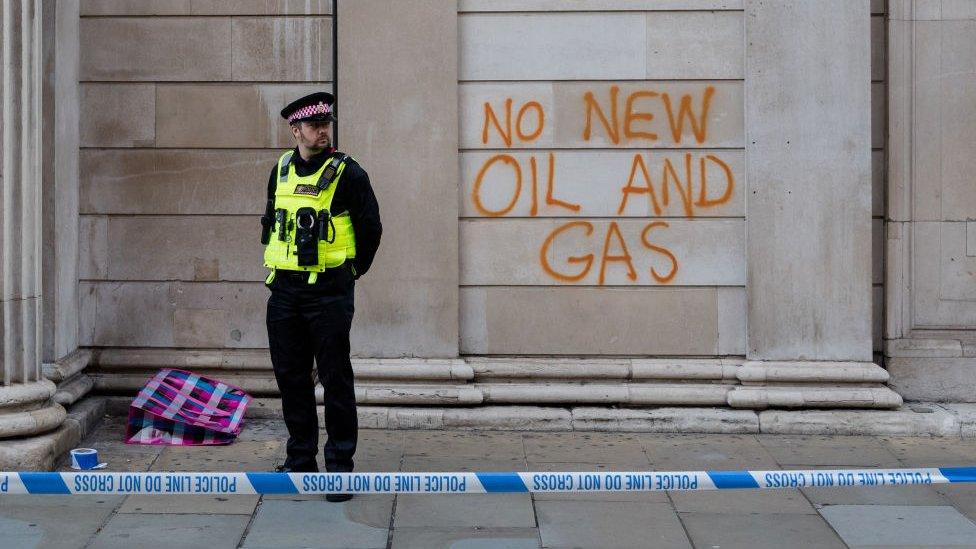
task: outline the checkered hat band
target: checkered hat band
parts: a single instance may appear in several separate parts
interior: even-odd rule
[[[332,111],[331,106],[324,103],[320,103],[315,105],[310,105],[297,110],[288,117],[288,122],[290,123],[297,120],[319,114],[328,114]]]

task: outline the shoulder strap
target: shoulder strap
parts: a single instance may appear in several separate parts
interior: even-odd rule
[[[332,182],[338,179],[338,178],[344,170],[346,161],[349,159],[349,155],[336,151],[328,161],[326,166],[321,175],[317,183],[317,187],[321,190],[327,189]]]

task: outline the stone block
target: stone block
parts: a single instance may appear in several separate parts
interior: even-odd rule
[[[872,217],[885,217],[885,187],[887,179],[886,175],[887,165],[884,151],[872,151]],[[876,267],[880,266],[876,263]],[[879,267],[883,268],[883,264]]]
[[[110,81],[218,81],[231,79],[235,50],[232,46],[231,19],[210,17],[185,18],[181,17],[113,18],[82,18],[80,24],[80,76],[81,80]]]
[[[290,148],[295,144],[286,122],[281,119],[279,112],[283,106],[303,95],[329,88],[327,84],[261,84],[257,85],[229,84],[200,85],[194,84],[158,84],[156,100],[156,146],[178,148]],[[266,181],[264,174],[257,174],[258,181]],[[235,131],[225,131],[230,126]]]
[[[891,358],[955,358],[963,356],[963,345],[959,340],[945,339],[898,338],[886,341],[885,354]]]
[[[849,546],[893,546],[898,545],[937,546],[970,545],[976,534],[976,526],[951,506],[845,505],[836,505],[823,508],[820,512],[831,526]]]
[[[610,80],[649,78],[671,79],[686,78],[741,78],[743,73],[743,25],[741,13],[727,12],[655,12],[644,14],[619,12],[613,13],[525,14],[500,14],[468,15],[459,18],[461,80],[568,80],[577,79]]]
[[[172,515],[117,514],[105,524],[88,547],[103,549],[112,548],[131,548],[134,540],[166,540],[166,543],[185,548],[214,549],[233,548],[237,546],[247,527],[249,517],[238,515],[221,515],[217,514],[180,516],[177,521]]]
[[[233,81],[332,81],[332,17],[265,17],[261,18],[234,18],[233,23]]]
[[[275,164],[278,153],[274,151],[194,150],[106,150],[84,149],[80,151],[80,214],[262,214],[267,192],[267,174]],[[259,234],[256,229],[251,231],[252,236]]]
[[[138,15],[322,15],[331,13],[332,4],[330,0],[236,0],[232,3],[221,0],[169,0],[163,3],[156,0],[81,0],[81,16]]]
[[[670,220],[652,228],[645,220],[592,220],[572,222],[549,220],[496,220],[465,220],[460,223],[460,282],[468,286],[558,286],[571,281],[574,285],[651,286],[743,286],[745,282],[745,240],[744,221],[739,219]],[[607,256],[628,256],[631,261],[607,260]]]
[[[907,401],[976,402],[976,379],[973,379],[972,373],[976,367],[976,358],[968,357],[957,358],[941,357],[890,357],[885,364],[892,376],[891,387],[900,393]]]
[[[742,10],[742,0],[684,0],[677,2],[670,0],[460,0],[458,10],[465,13],[486,12],[551,12],[570,11],[574,12],[601,11],[653,11],[720,10]]]
[[[265,312],[268,290],[260,283],[238,283],[122,282],[83,282],[81,287],[83,319],[83,325],[88,329],[82,335],[82,345],[158,347],[175,347],[179,338],[189,339],[191,335],[182,330],[190,325],[183,322],[177,327],[176,310],[198,310],[225,311],[225,317],[215,312],[209,320],[219,324],[226,320],[222,346],[234,348],[267,348]],[[208,337],[215,337],[218,326],[209,328],[213,330]]]
[[[817,516],[805,514],[770,514],[740,515],[712,513],[690,513],[681,515],[682,522],[692,542],[697,547],[710,547],[764,549],[769,549],[782,547],[786,539],[790,545],[797,546],[827,548],[842,548],[846,547],[824,520]]]
[[[544,547],[602,547],[606,548],[643,547],[692,547],[677,515],[669,504],[655,503],[636,505],[630,502],[596,501],[539,501],[535,503],[539,524],[539,532]]]
[[[644,81],[612,83],[559,81],[547,83],[537,82],[463,82],[457,86],[460,122],[459,145],[462,149],[534,148],[572,148],[576,149],[605,148],[741,148],[744,144],[743,83],[735,81],[684,82],[680,81]],[[548,177],[547,158],[537,154],[538,176]],[[677,121],[680,116],[680,103],[686,100],[692,110],[685,113],[685,122],[678,131]],[[641,116],[627,128],[624,123],[629,101],[632,114]],[[507,101],[511,102],[512,131],[507,130]],[[648,175],[657,181],[664,176],[652,170],[654,161],[652,156]],[[545,117],[541,132],[535,125],[540,109]],[[612,121],[613,96],[617,96],[617,122]],[[531,165],[522,172],[526,181],[531,181]],[[717,155],[722,159],[733,158],[731,151]],[[698,132],[686,118],[693,114]],[[606,126],[600,119],[601,111],[607,117]],[[684,167],[677,164],[676,170],[680,177]],[[521,125],[517,114],[524,109]],[[671,128],[669,114],[675,121],[675,127]],[[505,132],[499,132],[494,118]],[[495,118],[489,117],[487,103]],[[613,184],[624,186],[625,180]]]
[[[631,380],[655,379],[686,380],[713,380],[736,381],[736,372],[742,363],[741,359],[645,359],[635,358],[630,360],[631,364]]]
[[[81,83],[80,88],[80,147],[150,147],[156,144],[156,86],[152,84],[123,84]]]
[[[461,289],[461,350],[463,354],[642,355],[713,355],[717,346],[717,296],[714,288],[666,288],[644,289],[621,288],[609,289],[561,287],[543,288],[486,287]],[[667,311],[681,311],[682,323],[675,323]],[[615,315],[609,316],[604,312],[613,310]],[[661,313],[648,315],[648,310]]]
[[[263,248],[258,241],[260,225],[256,216],[82,216],[80,230],[84,260],[80,264],[80,278],[88,280],[178,280],[192,282],[254,282],[263,280],[268,271],[263,265]]]
[[[714,408],[667,408],[645,409],[618,409],[577,407],[572,409],[573,419],[573,430],[581,431],[688,433],[754,433],[759,431],[758,417],[755,412]]]
[[[701,151],[675,150],[619,151],[558,150],[550,152],[508,150],[503,153],[470,150],[461,152],[461,217],[507,217],[692,217],[696,215],[715,217],[743,217],[745,210],[744,155],[741,150]],[[546,124],[539,139],[552,139],[544,132],[553,128]],[[499,137],[494,125],[490,125],[490,138]],[[629,185],[633,189],[625,196],[624,190]],[[565,204],[579,206],[577,212]],[[646,169],[648,180],[644,178],[642,169]],[[484,116],[482,107],[477,116]],[[665,202],[665,187],[669,193]],[[551,117],[559,113],[546,113]],[[645,190],[633,192],[638,187]],[[646,190],[653,189],[653,196]]]
[[[836,435],[867,435],[874,436],[893,435],[916,436],[958,436],[960,432],[959,422],[945,410],[934,409],[932,413],[919,413],[909,410],[892,411],[870,410],[849,411],[837,410],[820,410],[796,411],[766,410],[759,413],[760,432],[767,434],[813,434]]]
[[[747,339],[747,293],[745,288],[739,287],[719,287],[717,291],[718,337],[718,345],[717,354],[724,356],[742,356],[746,355]],[[735,368],[727,365],[723,368]]]

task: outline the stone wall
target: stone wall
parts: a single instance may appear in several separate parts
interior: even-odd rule
[[[80,167],[81,299],[82,345],[98,347],[265,348],[264,304],[266,297],[257,219],[264,207],[267,176],[281,149],[292,147],[291,135],[277,113],[283,105],[300,95],[333,87],[331,1],[167,1],[82,0],[80,25],[81,135]]]

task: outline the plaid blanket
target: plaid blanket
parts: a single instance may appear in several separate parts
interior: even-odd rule
[[[240,388],[187,371],[174,369],[162,369],[142,388],[129,408],[125,442],[131,444],[176,445],[220,445],[232,443],[240,432],[244,413],[251,400],[250,396]]]

